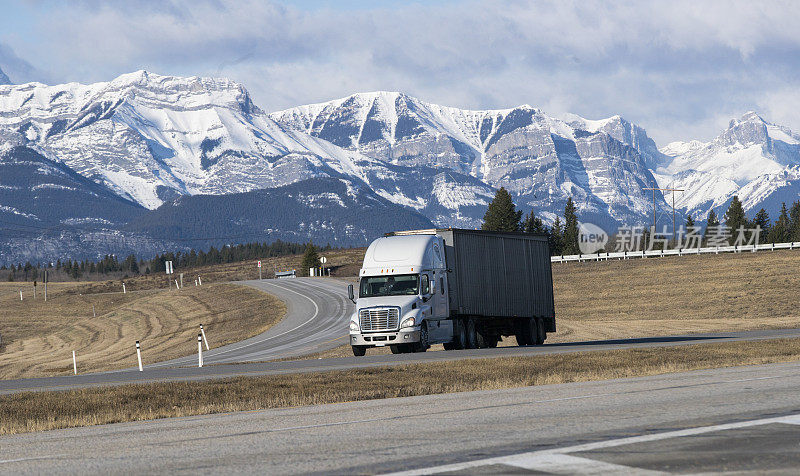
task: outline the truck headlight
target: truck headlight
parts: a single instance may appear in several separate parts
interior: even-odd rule
[[[415,317],[409,317],[402,322],[401,328],[412,327],[414,327],[416,323]]]
[[[354,321],[351,321],[350,324],[350,331],[353,332],[358,332],[360,329],[358,323]]]

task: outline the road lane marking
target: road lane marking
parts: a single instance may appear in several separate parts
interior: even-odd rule
[[[319,313],[319,307],[314,300],[307,296],[291,289],[272,283],[263,283],[271,285],[298,295],[308,300],[313,304],[315,311],[311,318],[297,326],[289,330],[279,334],[267,337],[263,339],[236,347],[215,352],[207,358],[215,358],[221,355],[241,350],[255,345],[262,344],[268,341],[292,332],[314,320]],[[162,362],[147,366],[151,368],[156,367],[173,367],[181,364],[184,362],[173,363]],[[187,359],[190,357],[185,357],[183,359]]]
[[[438,473],[462,471],[489,465],[509,465],[539,470],[549,465],[557,465],[559,461],[568,464],[570,460],[577,465],[570,468],[567,474],[593,474],[591,466],[584,467],[575,460],[559,457],[573,453],[591,451],[639,443],[659,441],[674,438],[699,435],[727,430],[759,426],[777,423],[796,425],[800,425],[800,413],[787,416],[770,418],[738,422],[644,435],[614,439],[603,441],[553,449],[492,458],[392,473],[386,476],[406,476],[436,474]],[[627,473],[631,471],[626,467],[621,467],[621,470],[612,471]],[[598,465],[602,463],[589,460]],[[638,472],[638,468],[630,468]],[[540,470],[551,471],[547,469]]]
[[[19,462],[39,460],[50,459],[63,458],[69,455],[57,454],[58,455],[39,456],[18,458],[14,459],[0,460],[0,464],[14,463]]]
[[[563,454],[542,454],[544,455],[526,456],[507,460],[504,465],[516,467],[534,471],[544,472],[554,474],[575,475],[596,475],[621,474],[638,476],[667,475],[668,473],[609,463],[592,459]]]

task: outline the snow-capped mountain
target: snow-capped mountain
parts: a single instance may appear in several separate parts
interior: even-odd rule
[[[776,211],[782,202],[792,202],[800,198],[800,136],[787,128],[769,123],[754,112],[748,112],[738,119],[731,120],[728,128],[712,141],[704,143],[698,141],[670,143],[660,151],[668,158],[654,171],[660,185],[686,190],[681,194],[676,195],[676,205],[698,219],[704,219],[713,207],[717,212],[724,212],[733,196],[738,195],[746,210],[754,212],[763,207],[769,211]]]
[[[8,76],[0,69],[0,85],[5,85],[12,84],[12,83]]]
[[[312,177],[345,175],[361,178],[357,164],[364,157],[302,133],[282,128],[254,105],[244,87],[227,79],[170,77],[140,71],[121,76],[110,82],[85,85],[75,83],[53,86],[32,83],[0,88],[0,138],[7,142],[35,147],[47,156],[64,163],[79,173],[111,188],[121,195],[152,209],[169,199],[181,195],[233,193],[284,185]]]
[[[622,222],[640,221],[652,211],[651,194],[643,190],[656,182],[647,166],[659,164],[664,158],[642,128],[631,124],[617,116],[601,121],[590,121],[573,115],[563,120],[549,116],[540,110],[527,105],[501,110],[467,110],[430,104],[398,92],[374,92],[358,94],[328,102],[297,107],[271,114],[272,118],[281,125],[316,137],[392,165],[454,171],[474,178],[491,188],[504,187],[516,195],[518,204],[526,209],[531,208],[548,219],[562,209],[568,197],[572,196],[584,218],[607,225]],[[666,205],[660,195],[658,206],[663,209]]]

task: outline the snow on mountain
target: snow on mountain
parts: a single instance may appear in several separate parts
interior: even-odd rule
[[[687,143],[673,143],[661,149],[662,153],[671,158],[653,173],[659,177],[659,184],[686,190],[676,196],[676,204],[698,219],[704,219],[712,208],[723,213],[733,195],[738,195],[747,211],[756,210],[769,203],[769,210],[780,204],[772,204],[779,196],[785,201],[796,200],[800,191],[796,184],[800,167],[800,136],[787,128],[769,123],[752,111],[730,122],[728,128],[712,141],[705,143],[694,141]]]
[[[448,170],[477,179],[486,189],[504,187],[517,196],[518,205],[547,215],[562,210],[568,196],[572,196],[581,214],[607,225],[622,222],[638,222],[652,210],[650,193],[642,190],[656,182],[647,165],[660,163],[664,158],[642,128],[631,124],[617,116],[601,121],[590,121],[573,115],[563,120],[549,116],[540,110],[527,105],[501,110],[466,110],[427,103],[402,93],[383,91],[357,94],[325,103],[304,105],[269,115],[278,123],[392,165]],[[667,206],[659,195],[659,207],[663,209]],[[482,214],[470,217],[473,222],[478,221]],[[457,200],[458,194],[451,194],[450,202]]]
[[[5,85],[12,84],[12,83],[8,76],[0,69],[0,85]]]
[[[61,161],[76,171],[151,209],[178,195],[233,193],[284,185],[313,177],[346,175],[361,178],[357,162],[371,162],[359,154],[335,146],[297,131],[285,130],[254,105],[244,87],[227,79],[170,77],[141,71],[121,76],[109,82],[86,85],[73,83],[51,87],[35,83],[0,88],[0,140],[35,147],[47,156]]]

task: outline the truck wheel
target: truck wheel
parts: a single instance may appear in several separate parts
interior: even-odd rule
[[[468,342],[466,326],[464,320],[460,319],[456,319],[454,323],[455,328],[454,337],[455,350],[465,349],[467,348]]]
[[[492,336],[487,340],[486,345],[487,348],[496,348],[500,339],[496,336]]]
[[[424,352],[430,347],[427,327],[427,323],[423,323],[421,327],[420,334],[420,341],[417,343],[411,344],[412,352]]]
[[[478,349],[478,334],[475,321],[473,318],[468,318],[466,325],[466,332],[467,342],[466,349]]]
[[[525,330],[525,320],[517,321],[516,331],[515,335],[517,342],[518,346],[525,346],[529,344]]]
[[[358,346],[354,345],[353,344],[352,349],[354,356],[364,356],[366,353],[366,346]]]
[[[546,338],[546,333],[544,327],[544,323],[542,319],[536,319],[536,345],[543,345]]]
[[[400,346],[402,345],[391,345],[389,346],[392,354],[399,354],[403,353],[403,352]]]

